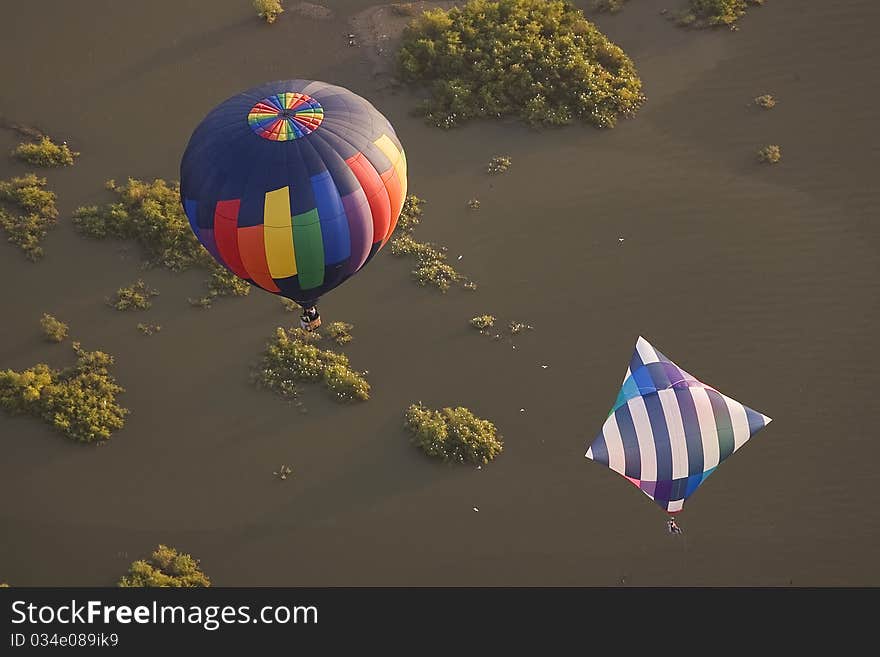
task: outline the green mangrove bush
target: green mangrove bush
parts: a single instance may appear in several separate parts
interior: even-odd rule
[[[689,0],[689,10],[679,17],[679,23],[686,26],[703,27],[732,26],[745,14],[749,5],[762,5],[765,0]]]
[[[470,325],[480,331],[484,331],[493,327],[497,317],[487,314],[473,317],[470,321]]]
[[[266,23],[270,24],[275,22],[280,14],[284,12],[281,1],[279,0],[252,0],[253,6],[259,17],[264,19]]]
[[[753,100],[753,104],[763,109],[771,109],[775,107],[777,103],[775,97],[769,94],[765,94],[755,97]]]
[[[396,227],[397,234],[410,234],[420,222],[424,212],[423,207],[427,202],[423,199],[412,194],[408,194],[404,202]]]
[[[0,200],[13,204],[24,211],[34,213],[47,218],[56,219],[58,214],[55,204],[56,198],[55,193],[45,189],[47,179],[38,177],[33,172],[21,177],[16,177],[6,181],[0,181]]]
[[[118,311],[139,310],[145,310],[151,307],[152,303],[150,299],[154,296],[158,296],[159,292],[149,287],[143,280],[140,279],[131,285],[122,287],[118,289],[114,298],[108,302]]]
[[[60,343],[68,336],[69,328],[67,324],[59,320],[50,314],[44,313],[41,318],[40,322],[41,328],[46,339],[52,342]]]
[[[338,321],[328,324],[326,330],[328,335],[336,344],[341,345],[347,344],[353,340],[351,332],[354,328],[352,324],[344,322]]]
[[[81,154],[71,150],[65,141],[60,145],[56,144],[47,136],[43,136],[38,142],[25,142],[18,145],[12,152],[13,156],[28,163],[45,167],[68,166],[73,165],[75,158]]]
[[[46,180],[32,173],[0,182],[0,201],[25,213],[23,214],[14,213],[0,207],[0,224],[7,234],[8,241],[19,247],[28,259],[35,261],[42,257],[43,250],[40,244],[47,234],[50,228],[55,225],[58,214],[55,204],[56,197],[54,193],[45,189]]]
[[[255,373],[254,380],[259,386],[273,391],[287,398],[295,398],[297,394],[297,383],[320,382],[339,400],[369,400],[370,385],[362,375],[351,368],[347,355],[318,347],[316,343],[324,338],[318,331],[309,332],[298,328],[286,329],[279,327],[269,342]]]
[[[198,560],[194,558],[189,554],[179,552],[173,548],[160,544],[153,552],[150,558],[146,560],[137,560],[132,563],[127,574],[118,581],[118,587],[211,587],[210,580],[206,574],[201,571]]]
[[[465,407],[445,408],[438,410],[430,409],[419,403],[409,406],[405,412],[405,427],[411,433],[412,441],[420,447],[427,455],[451,462],[484,464],[494,459],[503,449],[502,439],[493,423],[477,417]]]
[[[487,167],[487,172],[490,174],[497,174],[506,172],[510,168],[512,161],[509,156],[501,156],[495,155],[490,161]]]
[[[760,162],[771,164],[778,163],[782,158],[780,145],[768,145],[758,150],[758,158]]]
[[[101,351],[86,351],[75,341],[73,347],[76,357],[76,365],[62,370],[53,369],[42,363],[21,372],[10,370],[0,371],[0,408],[11,414],[39,417],[51,426],[71,439],[82,442],[92,442],[109,439],[113,432],[122,428],[128,411],[117,403],[117,396],[125,390],[116,383],[109,370],[114,361],[113,357]]]
[[[533,125],[564,125],[578,120],[600,127],[613,127],[620,117],[633,115],[644,102],[641,81],[630,58],[585,18],[583,12],[567,0],[470,0],[447,11],[439,9],[424,12],[406,28],[396,57],[400,80],[411,84],[427,86],[431,96],[418,109],[433,124],[446,128],[477,117],[517,117]]]
[[[497,318],[492,315],[482,315],[473,317],[470,321],[471,326],[479,331],[481,335],[487,336],[496,341],[505,340],[512,343],[514,337],[524,331],[533,329],[533,327],[523,322],[513,320],[508,322],[504,328],[496,329]]]

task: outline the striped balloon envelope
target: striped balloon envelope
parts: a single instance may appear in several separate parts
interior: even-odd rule
[[[681,510],[685,501],[719,465],[772,420],[768,417],[751,409],[710,387],[679,367],[640,336],[621,389],[600,433],[587,450],[586,457],[603,464],[623,476],[670,514]]]
[[[192,134],[181,161],[181,201],[194,234],[217,261],[238,276],[263,289],[307,306],[363,268],[393,233],[407,192],[407,168],[405,154],[390,123],[370,102],[346,89],[320,81],[287,80],[268,83],[235,95],[212,109]]]

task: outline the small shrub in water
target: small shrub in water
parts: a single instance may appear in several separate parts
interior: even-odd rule
[[[173,548],[160,544],[152,554],[150,559],[136,561],[132,563],[127,574],[118,581],[118,587],[185,587],[189,588],[202,587],[210,587],[210,579],[200,569],[198,560],[188,554],[179,552]]]
[[[416,269],[412,271],[413,276],[420,286],[425,286],[432,285],[444,293],[448,291],[453,283],[462,281],[462,275],[443,259],[431,259],[429,260],[419,261]]]
[[[764,109],[772,109],[777,103],[776,99],[772,95],[768,94],[764,94],[753,99],[753,104]]]
[[[481,331],[484,331],[494,326],[496,318],[492,315],[485,314],[483,315],[473,317],[470,321],[471,326]]]
[[[141,323],[137,323],[137,329],[143,334],[149,336],[153,335],[161,330],[161,325],[153,324]]]
[[[494,156],[490,161],[487,167],[487,172],[491,174],[497,174],[506,172],[510,167],[512,162],[510,157],[506,156]]]
[[[321,340],[320,334],[296,328],[286,330],[279,327],[266,349],[254,377],[256,384],[288,398],[294,398],[297,393],[296,383],[324,381],[325,386],[340,400],[369,400],[370,386],[363,376],[351,369],[346,355],[319,348],[315,343]]]
[[[350,332],[354,328],[352,324],[344,322],[338,321],[330,323],[327,327],[327,332],[330,338],[339,345],[343,345],[352,341],[353,337]]]
[[[776,145],[767,145],[758,151],[758,158],[760,162],[772,164],[778,163],[782,158],[780,146]]]
[[[412,435],[412,440],[429,456],[438,457],[448,462],[484,464],[494,459],[503,449],[502,439],[493,423],[477,417],[467,408],[461,407],[433,410],[419,403],[410,405],[405,412],[405,426]]]
[[[206,284],[209,292],[204,296],[199,298],[188,298],[190,305],[202,308],[211,308],[215,299],[224,296],[243,296],[248,294],[250,285],[244,280],[236,276],[231,272],[216,264],[211,266],[212,271]]]
[[[73,164],[75,159],[80,153],[72,151],[64,141],[60,146],[56,144],[47,136],[43,136],[38,142],[28,142],[19,144],[12,152],[13,156],[28,163],[44,167],[63,166],[69,166]]]
[[[476,316],[470,320],[471,325],[479,330],[482,334],[491,336],[493,340],[498,341],[507,339],[508,342],[513,342],[512,338],[525,330],[532,330],[533,327],[523,322],[513,321],[508,322],[506,328],[498,331],[487,332],[495,326],[498,319],[491,315]]]
[[[7,181],[0,181],[0,201],[13,205],[26,213],[22,215],[11,213],[0,207],[0,224],[7,234],[8,241],[19,247],[28,259],[35,261],[42,257],[43,250],[40,244],[47,234],[49,228],[55,225],[58,214],[55,204],[55,193],[45,190],[46,178],[39,178],[33,174],[28,174],[22,177],[13,178]]]
[[[0,200],[13,204],[25,212],[34,213],[49,219],[57,219],[58,213],[55,205],[56,197],[55,193],[45,189],[47,179],[39,177],[32,173],[23,176],[15,177],[6,181],[0,181]]]
[[[689,0],[689,10],[680,16],[679,24],[686,26],[704,27],[731,26],[746,13],[747,5],[762,5],[764,0]]]
[[[77,360],[75,366],[57,371],[42,363],[21,372],[10,370],[0,371],[0,408],[12,414],[26,414],[40,418],[71,439],[82,442],[91,442],[109,439],[113,431],[124,427],[124,418],[130,412],[118,404],[117,395],[125,391],[108,372],[114,361],[112,356],[100,351],[89,352],[82,349],[75,341],[73,347]]]
[[[41,327],[45,336],[49,341],[58,343],[63,341],[68,335],[69,328],[67,324],[59,320],[50,314],[44,313],[40,321]]]
[[[423,212],[422,207],[427,201],[411,194],[408,194],[406,198],[396,225],[396,230],[401,234],[409,234],[420,223]]]
[[[116,298],[109,302],[115,309],[120,311],[137,310],[144,310],[150,308],[152,304],[150,298],[159,294],[158,292],[148,287],[144,281],[140,279],[131,285],[117,289]]]
[[[281,0],[253,0],[253,6],[259,17],[264,19],[269,24],[273,23],[284,10],[280,1]]]

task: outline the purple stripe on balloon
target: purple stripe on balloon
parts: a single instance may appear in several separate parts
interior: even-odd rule
[[[346,276],[352,274],[362,266],[368,257],[373,240],[373,223],[369,203],[363,190],[359,189],[341,198],[348,222],[351,244],[351,256],[345,269]]]
[[[672,480],[661,480],[657,482],[652,496],[655,501],[661,504],[664,508],[668,507],[668,503],[671,499],[670,495],[672,488]]]
[[[691,381],[696,381],[696,379],[682,370],[672,363],[668,362],[664,362],[663,367],[669,379],[669,383],[670,387],[688,387],[686,382]]]

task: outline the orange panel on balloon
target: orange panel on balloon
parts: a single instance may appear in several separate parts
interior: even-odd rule
[[[242,263],[250,278],[261,287],[269,291],[279,293],[280,289],[276,286],[270,274],[265,252],[264,229],[263,224],[258,226],[242,227],[238,228],[238,239],[239,251]]]
[[[388,230],[382,241],[383,247],[395,229],[403,203],[402,191],[400,179],[394,167],[380,177],[383,182],[387,191],[391,204],[391,222]]]

